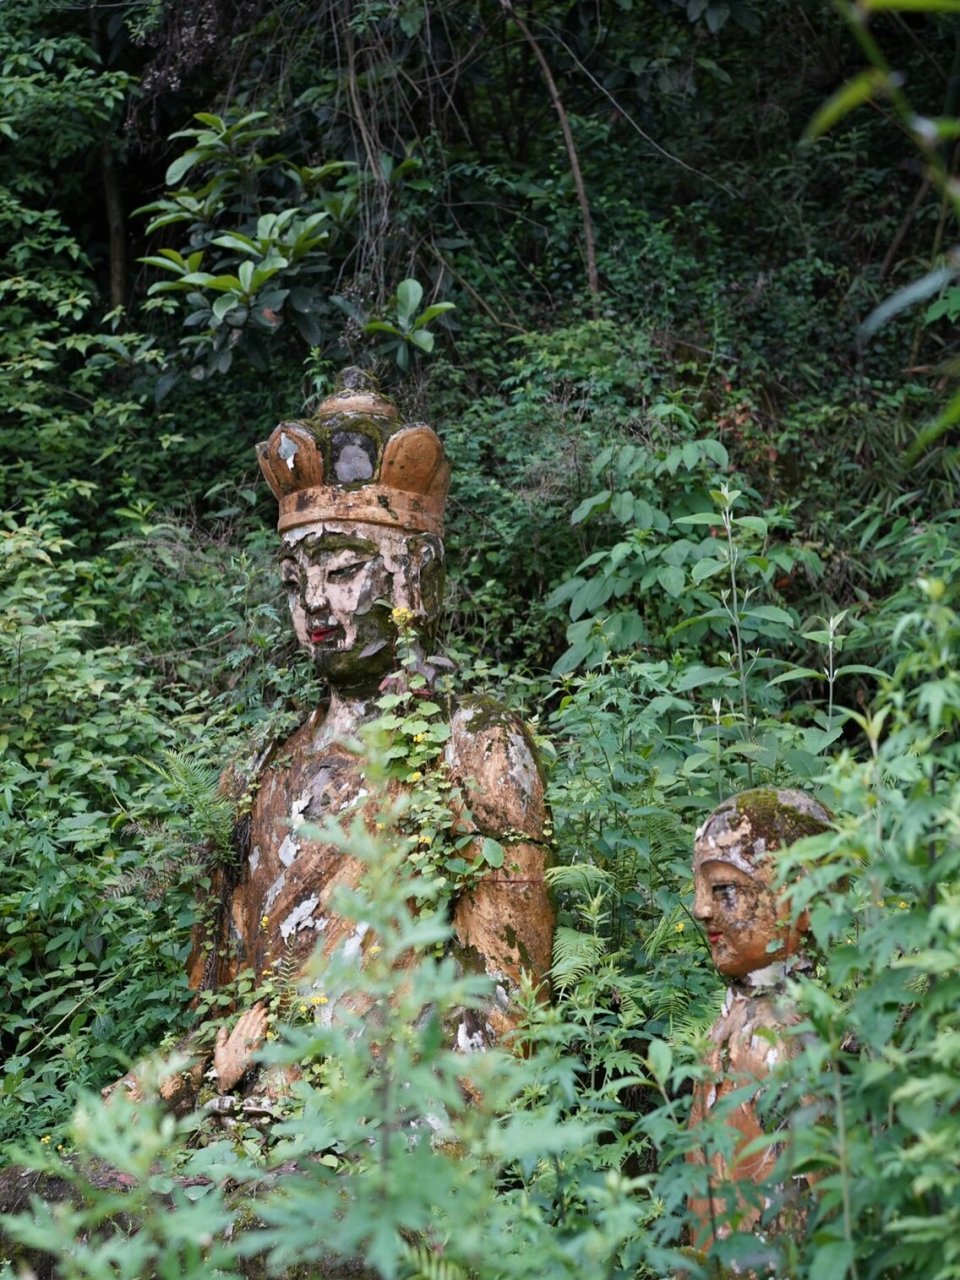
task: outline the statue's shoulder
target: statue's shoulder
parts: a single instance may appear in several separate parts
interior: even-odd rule
[[[458,699],[451,710],[450,735],[446,749],[446,763],[463,788],[477,826],[490,831],[516,830],[536,839],[540,837],[545,822],[544,779],[539,753],[529,731],[519,716],[494,699],[473,695]]]
[[[252,786],[256,786],[266,771],[284,769],[312,753],[312,743],[317,730],[325,719],[326,707],[321,705],[306,714],[292,729],[289,720],[252,744],[220,773],[219,789],[221,795],[239,802]]]

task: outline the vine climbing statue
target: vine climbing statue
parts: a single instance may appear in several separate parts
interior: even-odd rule
[[[362,989],[331,992],[323,986],[324,959],[348,957],[361,969],[377,940],[363,923],[342,917],[335,905],[338,890],[358,887],[364,863],[322,835],[321,824],[333,820],[346,829],[359,817],[371,829],[396,795],[431,805],[428,834],[408,834],[412,858],[445,843],[463,872],[453,878],[446,906],[453,936],[449,946],[465,971],[488,976],[493,994],[480,1010],[467,1011],[445,1030],[452,1045],[466,1052],[503,1040],[519,1020],[515,997],[523,974],[544,985],[551,958],[554,915],[545,884],[544,803],[542,779],[532,739],[519,719],[488,699],[450,697],[433,690],[439,660],[431,657],[443,592],[443,516],[450,469],[441,441],[428,425],[401,423],[396,408],[361,371],[347,370],[335,391],[308,420],[281,423],[258,449],[260,468],[279,503],[280,567],[295,632],[329,692],[289,738],[269,750],[239,785],[238,860],[213,871],[208,924],[196,935],[188,971],[193,989],[226,988],[244,974],[255,988],[277,972],[309,973],[317,991],[302,993],[324,1019],[336,1018],[339,1004],[352,1015],[365,1013]],[[261,1001],[242,1011],[234,1026],[221,1028],[212,1055],[197,1052],[189,1068],[163,1084],[161,1092],[177,1110],[193,1105],[204,1074],[221,1095],[271,1089],[253,1059],[266,1031],[269,1011]],[[376,782],[358,745],[367,727],[384,716],[384,702],[421,708],[427,750],[414,752],[418,766]],[[120,1082],[136,1094],[140,1081],[133,1073]]]

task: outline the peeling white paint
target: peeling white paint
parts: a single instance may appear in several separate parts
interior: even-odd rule
[[[343,957],[347,960],[355,960],[360,954],[363,940],[366,934],[369,930],[369,925],[361,922],[357,926],[353,933],[346,941],[343,945]]]
[[[261,849],[259,845],[255,845],[252,849],[249,856],[249,867],[251,872],[255,872],[259,867],[261,856]]]
[[[284,839],[278,850],[278,856],[281,862],[285,867],[289,867],[300,852],[300,846],[293,840],[292,836],[288,834]]]
[[[319,901],[319,896],[313,896],[301,902],[281,923],[279,927],[282,938],[285,942],[296,931],[315,926],[312,917],[312,913]]]
[[[263,914],[267,914],[279,895],[283,888],[285,883],[285,872],[282,872],[274,882],[268,891],[264,901],[264,905]]]

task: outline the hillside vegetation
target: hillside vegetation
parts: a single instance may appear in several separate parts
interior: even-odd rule
[[[718,1276],[728,1267],[821,1280],[960,1280],[960,673],[960,466],[958,454],[960,3],[780,0],[351,0],[153,0],[115,4],[5,0],[0,27],[0,446],[0,958],[0,1131],[8,1160],[72,1179],[77,1203],[5,1221],[8,1242],[47,1251],[60,1277],[332,1276],[350,1258],[388,1280]],[[212,853],[229,856],[233,816],[216,791],[219,771],[293,728],[322,694],[289,629],[275,561],[275,509],[252,452],[280,420],[309,413],[347,363],[371,367],[406,414],[433,423],[453,460],[444,645],[463,684],[506,700],[532,724],[549,769],[559,913],[552,1008],[531,1005],[527,1052],[478,1062],[474,1106],[457,1110],[460,1059],[408,1030],[427,1001],[442,1012],[462,995],[450,974],[425,964],[373,1047],[322,1030],[283,983],[274,991],[276,1060],[311,1064],[308,1096],[266,1136],[249,1123],[218,1135],[194,1121],[99,1106],[97,1091],[144,1053],[168,1050],[197,1018],[184,976],[198,880]],[[697,822],[732,791],[769,785],[813,789],[838,819],[831,835],[797,846],[788,876],[803,872],[820,969],[797,993],[810,1035],[781,1086],[802,1122],[780,1179],[814,1170],[818,1193],[802,1240],[733,1234],[707,1259],[686,1250],[686,1197],[702,1174],[684,1153],[727,1137],[686,1131],[689,1094],[723,992],[690,909],[690,853]],[[402,951],[410,869],[390,840],[358,837],[380,929]],[[91,1155],[127,1176],[121,1201],[86,1180]],[[423,1139],[438,1099],[450,1113],[444,1142]]]

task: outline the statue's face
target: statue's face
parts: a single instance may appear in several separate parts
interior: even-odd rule
[[[286,588],[291,615],[299,643],[310,652],[319,673],[333,686],[350,690],[373,686],[396,666],[397,628],[390,614],[397,608],[409,610],[419,631],[429,631],[439,609],[442,574],[441,552],[438,540],[427,535],[412,535],[376,525],[356,522],[307,525],[286,533],[280,557],[282,579]]]
[[[701,855],[710,852],[697,847],[694,862],[694,898],[693,913],[706,934],[714,963],[719,972],[729,977],[742,977],[792,953],[798,945],[801,926],[791,926],[789,909],[759,876],[752,875],[728,862]]]

